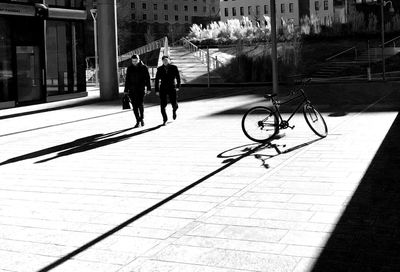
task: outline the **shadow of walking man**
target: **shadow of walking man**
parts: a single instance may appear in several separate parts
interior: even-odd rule
[[[84,152],[123,141],[127,140],[133,137],[159,129],[162,126],[160,125],[153,127],[129,134],[122,134],[132,129],[132,128],[125,129],[103,134],[97,134],[75,140],[71,142],[58,145],[33,152],[12,158],[0,163],[0,166],[18,162],[25,160],[32,159],[47,155],[54,153],[58,153],[55,156],[38,161],[35,163],[42,163],[46,162],[62,157],[72,155],[77,153]]]

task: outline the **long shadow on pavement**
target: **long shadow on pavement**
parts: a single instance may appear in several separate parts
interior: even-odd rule
[[[253,155],[257,152],[269,148],[275,148],[277,151],[278,146],[270,143],[264,143],[262,144],[252,144],[234,148],[223,152],[216,157],[220,158],[229,157],[229,161],[224,162],[224,165],[219,168],[187,186],[143,211],[96,238],[92,240],[66,255],[52,263],[41,269],[37,272],[44,272],[49,271],[57,267],[79,254],[107,238],[131,224],[146,215],[181,195],[200,184],[221,172],[243,159]],[[315,142],[321,139],[317,139],[286,150],[279,153],[287,153]],[[232,157],[225,154],[236,149],[239,149],[240,154],[233,155]]]
[[[54,146],[16,157],[12,158],[0,163],[0,166],[43,156],[58,152],[54,157],[49,158],[41,160],[35,163],[43,163],[55,159],[66,156],[72,155],[77,153],[84,152],[101,147],[117,143],[123,141],[127,140],[133,137],[159,129],[161,125],[157,126],[146,129],[136,132],[128,134],[118,135],[128,131],[132,129],[132,128],[125,129],[105,134],[97,134],[75,140],[71,142]]]
[[[398,115],[362,179],[358,187],[327,242],[326,246],[317,260],[312,271],[317,272],[357,271],[369,272],[400,271],[400,169],[400,115]]]
[[[256,145],[229,162],[219,168],[187,186],[143,211],[122,223],[110,230],[85,244],[66,255],[62,257],[54,262],[41,269],[37,272],[42,272],[49,271],[59,266],[77,255],[81,253],[105,239],[139,219],[181,195],[200,184],[221,172],[243,159],[264,148],[271,144],[268,143],[264,144],[260,144]]]

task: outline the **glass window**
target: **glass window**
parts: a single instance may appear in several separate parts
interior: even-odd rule
[[[324,10],[329,10],[329,5],[328,1],[324,1]]]
[[[82,26],[80,23],[76,23],[57,21],[48,21],[46,32],[47,37],[46,42],[47,59],[46,80],[48,95],[60,94],[72,92],[80,91],[79,85],[82,85],[82,79],[77,77],[82,73],[84,76],[84,68],[85,70],[83,47]]]
[[[294,12],[294,5],[295,4],[291,3],[289,5],[289,12],[292,13]]]
[[[264,14],[268,14],[268,5],[264,5]]]
[[[179,21],[179,16],[177,15],[175,15],[175,21]]]
[[[142,3],[142,7],[143,9],[147,9],[147,7],[146,3]]]
[[[157,10],[158,7],[157,4],[153,4],[153,9],[156,10]]]
[[[184,7],[184,11],[188,11],[188,6],[186,4]]]
[[[233,7],[232,10],[232,16],[236,16],[236,7]]]
[[[240,7],[240,15],[243,16],[244,16],[244,7]]]
[[[142,17],[143,20],[147,20],[147,14],[143,14]]]
[[[260,15],[260,6],[257,5],[256,8],[256,15]]]
[[[165,17],[165,21],[168,21],[169,20],[168,15],[165,15],[164,19]]]
[[[135,3],[131,3],[131,9],[135,9]]]
[[[154,14],[154,20],[158,20],[158,15],[156,14]]]
[[[0,17],[0,102],[10,101],[16,99],[12,95],[12,91],[11,93],[13,83],[15,80],[12,68],[12,57],[11,34],[11,27],[6,18]]]
[[[285,4],[281,4],[281,13],[285,13]]]
[[[197,12],[197,6],[194,6],[194,12]]]
[[[178,5],[174,5],[174,10],[177,11],[178,11]]]
[[[252,14],[251,9],[252,11],[252,7],[250,6],[248,6],[248,15],[251,15]]]
[[[168,10],[168,5],[166,4],[164,4],[164,10]]]
[[[189,20],[188,16],[185,16],[185,21],[188,21]]]
[[[46,4],[50,5],[51,6],[69,7],[80,8],[84,8],[84,1],[82,0],[46,0]],[[22,1],[20,0],[18,2],[40,3],[43,3],[43,1],[37,0],[28,0]],[[93,1],[94,3],[97,1]]]
[[[315,10],[318,11],[319,11],[319,1],[315,1]]]
[[[229,15],[229,13],[228,8],[225,8],[225,17],[228,17]]]

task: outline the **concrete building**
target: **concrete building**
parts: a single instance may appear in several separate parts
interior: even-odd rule
[[[214,18],[218,16],[219,10],[219,0],[176,0],[172,1],[160,0],[118,0],[119,11],[118,17],[123,18],[131,18],[129,19],[136,22],[157,23],[180,24],[190,24],[198,17],[205,17]]]
[[[48,0],[44,6],[42,1],[33,0],[17,1],[5,0],[0,3],[0,108],[13,107],[77,97],[86,95],[85,70],[85,57],[83,49],[85,44],[85,40],[83,28],[86,18],[86,14],[82,0],[74,0],[64,1]]]
[[[222,21],[226,21],[229,19],[240,19],[245,16],[254,22],[263,20],[263,15],[270,15],[271,13],[270,5],[268,0],[221,0],[220,4],[221,10],[220,14]],[[293,20],[295,25],[299,25],[300,20],[299,5],[299,0],[276,0],[277,25],[281,25],[281,17],[286,21]]]
[[[282,17],[286,21],[293,20],[295,25],[299,25],[301,18],[305,16],[312,17],[317,17],[322,25],[329,25],[335,20],[343,23],[346,21],[347,11],[347,0],[276,0],[277,25],[280,26]],[[259,21],[263,15],[271,15],[270,2],[269,0],[221,0],[221,19],[224,21],[235,18],[240,19],[244,16],[248,17],[253,21]]]

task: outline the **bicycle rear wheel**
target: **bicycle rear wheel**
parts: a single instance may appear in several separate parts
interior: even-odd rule
[[[253,141],[262,143],[266,142],[276,135],[279,131],[278,124],[278,118],[274,112],[268,108],[263,106],[259,106],[250,109],[245,113],[242,119],[242,128],[243,132],[249,139]]]
[[[328,129],[326,123],[324,119],[320,113],[315,107],[310,104],[305,104],[303,108],[303,113],[306,121],[308,125],[315,134],[322,138],[326,137],[328,133]]]

